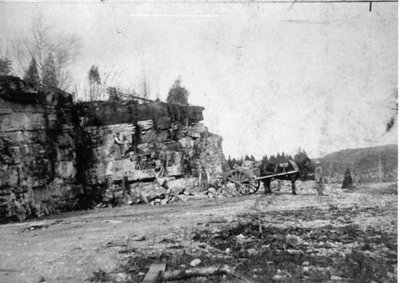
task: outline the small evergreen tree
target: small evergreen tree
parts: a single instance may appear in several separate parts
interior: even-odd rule
[[[230,168],[232,168],[232,162],[231,157],[229,154],[228,157],[227,163]]]
[[[12,71],[12,61],[7,58],[0,58],[0,76],[5,76],[9,75]]]
[[[269,159],[269,162],[274,163],[278,163],[278,162],[277,158],[273,155],[271,155]]]
[[[89,83],[89,99],[92,101],[97,99],[96,94],[97,94],[96,87],[97,86],[102,83],[101,82],[100,76],[99,74],[98,67],[97,67],[93,65],[92,66],[89,71],[88,75]]]
[[[50,52],[49,54],[45,61],[44,62],[42,74],[42,81],[43,89],[45,90],[49,90],[57,88],[58,84],[58,82],[56,72],[56,68],[54,58],[53,56]]]
[[[188,105],[188,100],[189,94],[187,90],[183,87],[181,85],[181,80],[179,77],[174,83],[172,87],[170,88],[167,99],[167,103],[175,103],[179,104]]]
[[[109,99],[107,100],[112,101],[120,101],[120,97],[118,95],[117,89],[114,87],[108,87],[107,90],[108,96],[109,94]]]
[[[34,87],[38,89],[40,86],[40,79],[38,71],[37,64],[35,58],[32,57],[31,61],[28,68],[25,73],[24,78],[24,80],[28,83],[32,84]]]

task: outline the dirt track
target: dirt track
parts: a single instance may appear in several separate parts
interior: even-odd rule
[[[353,192],[344,192],[336,186],[326,188],[327,196],[317,197],[314,191],[305,187],[298,190],[299,195],[293,196],[287,192],[280,192],[269,198],[260,193],[252,196],[210,199],[177,203],[163,206],[149,206],[145,205],[102,209],[80,212],[67,213],[37,221],[0,225],[0,282],[82,282],[93,276],[93,272],[101,269],[109,273],[128,258],[127,254],[120,252],[131,248],[152,251],[163,247],[158,244],[163,236],[173,233],[181,235],[190,233],[200,228],[208,227],[213,223],[228,223],[241,215],[258,209],[264,212],[288,210],[296,211],[306,207],[326,208],[330,206],[347,207],[386,207],[392,212],[389,217],[374,217],[354,219],[359,226],[394,225],[397,230],[397,190],[395,196],[391,190],[386,194],[386,186],[363,187]],[[306,225],[322,225],[324,221],[314,222]]]

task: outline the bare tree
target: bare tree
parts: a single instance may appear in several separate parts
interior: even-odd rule
[[[55,58],[56,68],[56,72],[58,80],[58,87],[65,90],[72,86],[72,77],[68,69],[76,60],[79,56],[83,46],[82,39],[75,35],[60,35],[57,39],[53,45],[52,50]]]
[[[101,68],[93,65],[89,71],[87,79],[83,85],[81,85],[79,89],[75,86],[75,91],[76,99],[80,101],[101,100],[108,100],[110,96],[110,88],[114,88],[119,93],[131,93],[135,94],[134,89],[124,88],[121,87],[122,82],[121,80],[124,76],[124,70],[119,69],[115,69],[114,66],[101,66]],[[96,68],[98,73],[100,80],[97,80]]]
[[[42,81],[43,75],[43,70],[46,58],[51,53],[54,58],[55,68],[58,84],[57,82],[57,87],[63,90],[66,90],[72,87],[72,79],[68,69],[75,61],[79,55],[83,45],[81,38],[74,35],[62,34],[64,35],[54,36],[52,27],[46,24],[42,16],[39,16],[33,21],[30,35],[26,37],[20,38],[15,41],[11,44],[11,49],[14,61],[16,64],[16,73],[20,75],[27,71],[29,61],[32,57],[36,60],[40,78]]]
[[[29,36],[19,38],[12,43],[12,50],[13,56],[18,66],[17,72],[26,72],[28,68],[28,63],[27,65],[29,59],[35,59],[40,77],[41,77],[42,70],[44,62],[46,55],[50,53],[51,49],[51,44],[49,38],[50,27],[44,23],[43,17],[39,16],[33,21],[30,34]]]
[[[55,89],[58,85],[58,80],[57,75],[55,62],[54,58],[50,52],[44,62],[44,63],[42,71],[42,81],[43,89],[48,90]]]
[[[143,77],[140,85],[141,89],[141,96],[146,99],[149,99],[151,95],[151,90],[150,85],[147,78],[146,74],[143,70]]]

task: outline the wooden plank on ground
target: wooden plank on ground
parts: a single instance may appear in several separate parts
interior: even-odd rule
[[[152,264],[149,269],[149,270],[146,275],[142,282],[145,283],[155,283],[160,278],[161,274],[165,271],[166,267],[166,264],[164,263],[160,263],[162,264]]]

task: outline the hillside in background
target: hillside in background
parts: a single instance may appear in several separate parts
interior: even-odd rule
[[[329,154],[319,159],[328,181],[329,179],[333,182],[342,182],[345,169],[350,168],[353,179],[356,182],[378,182],[381,173],[381,181],[397,181],[398,155],[398,145],[385,145],[375,147],[355,149],[349,149],[343,150]]]

